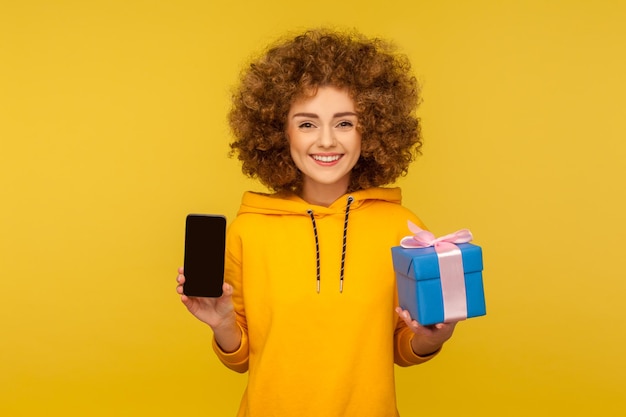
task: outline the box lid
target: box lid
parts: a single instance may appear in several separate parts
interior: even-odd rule
[[[436,251],[433,247],[423,248],[403,248],[400,246],[392,247],[392,253],[394,268],[398,272],[405,274],[409,277],[419,280],[438,278],[440,274]],[[464,272],[467,273],[482,271],[483,267],[481,247],[470,243],[456,244],[461,249]]]

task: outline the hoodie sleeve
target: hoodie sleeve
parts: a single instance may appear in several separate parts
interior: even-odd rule
[[[419,364],[428,361],[437,355],[440,350],[437,351],[427,356],[420,356],[414,353],[411,345],[411,341],[415,335],[413,332],[399,316],[397,319],[394,337],[394,360],[396,364],[404,367]],[[425,230],[428,230],[421,220],[411,212],[408,213],[409,219],[415,224]],[[404,222],[405,229],[402,229],[402,236],[409,234],[408,228]],[[396,295],[394,305],[400,305]],[[398,242],[401,241],[399,237]]]
[[[394,348],[394,360],[397,365],[405,367],[422,363],[431,359],[439,353],[439,350],[427,356],[420,356],[414,353],[411,346],[411,341],[414,336],[414,334],[403,320],[399,319],[398,322],[395,333]]]
[[[225,261],[225,281],[233,286],[233,294],[232,299],[236,315],[237,324],[241,330],[242,334],[241,344],[236,351],[227,353],[222,350],[213,337],[213,349],[217,356],[223,364],[234,371],[242,373],[248,371],[249,350],[248,331],[243,300],[242,281],[242,267],[241,263],[242,251],[241,239],[232,224],[227,233]]]

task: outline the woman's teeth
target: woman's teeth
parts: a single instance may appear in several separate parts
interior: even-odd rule
[[[339,158],[340,160],[341,155],[324,156],[320,155],[312,155],[313,159],[318,161],[325,162],[330,162],[337,161]]]

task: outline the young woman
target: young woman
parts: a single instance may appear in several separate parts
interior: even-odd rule
[[[390,251],[407,233],[407,220],[423,225],[413,213],[401,205],[400,188],[382,188],[405,173],[421,145],[419,122],[414,113],[418,103],[418,87],[405,56],[397,54],[387,42],[351,33],[314,30],[276,44],[246,69],[233,99],[230,122],[235,138],[230,147],[242,162],[244,173],[261,181],[274,192],[267,194],[245,192],[239,212],[228,228],[224,295],[216,300],[183,296],[184,271],[179,269],[177,292],[190,312],[214,330],[214,350],[224,364],[237,372],[249,372],[248,386],[241,404],[238,416],[397,416],[394,381],[394,364],[409,366],[430,360],[453,334],[454,322],[422,328],[399,308]]]

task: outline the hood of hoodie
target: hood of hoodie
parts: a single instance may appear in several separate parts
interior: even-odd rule
[[[340,214],[344,216],[343,233],[343,242],[341,256],[341,264],[339,280],[339,292],[343,292],[344,270],[344,264],[346,256],[348,223],[350,210],[355,211],[380,201],[401,204],[401,188],[387,188],[377,187],[346,194],[339,198],[328,207],[311,204],[294,194],[267,194],[248,192],[244,194],[238,215],[250,213],[272,215],[290,216],[310,216],[311,226],[315,242],[317,292],[320,293],[321,269],[320,244],[316,219],[320,220],[327,216]]]
[[[345,194],[345,195],[339,198],[328,207],[311,204],[296,195],[290,194],[267,194],[252,192],[248,192],[244,193],[238,214],[251,213],[285,215],[309,215],[307,211],[312,210],[316,216],[320,216],[336,214],[345,212],[347,199],[350,195],[353,199],[351,206],[351,210],[357,209],[373,201],[385,201],[398,204],[401,203],[401,188],[392,188],[376,187]]]

